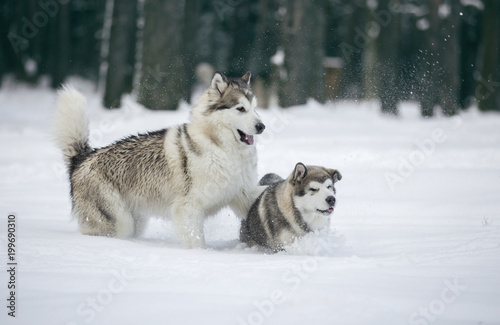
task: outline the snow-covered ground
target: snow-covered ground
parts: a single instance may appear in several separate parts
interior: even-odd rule
[[[231,211],[225,210],[206,222],[207,249],[185,251],[168,221],[152,220],[143,238],[130,240],[83,236],[77,232],[76,222],[70,218],[69,186],[60,153],[52,143],[49,132],[55,93],[43,87],[34,88],[6,83],[0,90],[0,262],[1,324],[307,324],[500,324],[500,115],[470,111],[453,118],[421,119],[414,104],[402,104],[401,119],[382,117],[375,103],[347,103],[321,106],[315,103],[282,111],[276,110],[260,111],[267,128],[258,145],[260,176],[272,171],[287,177],[297,161],[339,169],[344,177],[337,185],[337,205],[328,236],[309,236],[291,246],[289,252],[271,255],[243,247],[237,240],[239,223]],[[89,98],[92,143],[102,146],[128,134],[152,130],[188,121],[189,108],[185,104],[177,112],[154,112],[143,109],[128,98],[122,111],[106,111],[101,108],[98,96],[90,85],[81,81],[76,84]],[[10,212],[16,214],[16,318],[8,317],[7,219]]]

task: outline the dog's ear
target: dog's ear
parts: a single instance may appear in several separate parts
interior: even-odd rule
[[[229,84],[228,80],[226,76],[220,72],[216,72],[213,77],[211,83],[211,88],[212,88],[218,91],[221,96],[225,91],[229,85]]]
[[[307,169],[305,165],[302,163],[300,162],[296,164],[293,174],[293,183],[300,182],[302,181],[307,174]]]
[[[342,175],[341,174],[338,170],[334,169],[327,169],[327,171],[331,176],[334,183],[335,183],[342,179]]]
[[[250,71],[249,71],[245,73],[241,78],[249,87],[250,85],[251,74]]]

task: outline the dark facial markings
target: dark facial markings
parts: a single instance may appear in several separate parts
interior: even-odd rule
[[[219,90],[220,96],[219,100],[210,107],[208,108],[207,113],[210,113],[219,110],[228,109],[236,106],[239,104],[239,100],[241,96],[245,96],[250,104],[255,96],[251,91],[249,85],[240,78],[228,78],[225,80],[228,85],[226,89],[222,93]]]
[[[294,195],[299,196],[303,196],[310,192],[312,196],[320,190],[309,185],[311,181],[316,181],[320,183],[323,183],[329,179],[332,179],[331,175],[327,173],[325,169],[321,167],[311,166],[306,166],[308,171],[305,177],[299,182],[295,182],[294,187]],[[332,184],[328,189],[332,189],[335,194],[335,190]]]
[[[220,110],[229,109],[236,106],[238,110],[241,108],[244,110],[242,112],[246,111],[245,108],[240,105],[240,100],[241,96],[245,96],[249,101],[251,103],[254,95],[251,92],[240,89],[234,89],[230,90],[227,90],[218,101],[208,108],[208,112],[212,112]]]

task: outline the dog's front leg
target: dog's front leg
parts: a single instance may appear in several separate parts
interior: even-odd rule
[[[203,227],[204,227],[204,218],[202,213],[195,207],[191,205],[182,205],[174,210],[173,220],[175,228],[185,247],[189,249],[196,248],[204,248],[205,242]]]

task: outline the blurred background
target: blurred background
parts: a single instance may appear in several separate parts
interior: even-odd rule
[[[252,72],[252,86],[262,107],[277,105],[284,107],[304,104],[310,98],[320,102],[343,100],[377,100],[383,113],[397,115],[399,101],[416,101],[423,116],[432,116],[438,111],[450,116],[472,106],[478,106],[481,111],[500,111],[500,0],[490,0],[205,0],[2,0],[0,6],[0,77],[3,81],[27,83],[31,85],[47,82],[56,89],[70,76],[80,76],[94,83],[106,108],[118,108],[123,94],[135,94],[138,102],[150,109],[167,110],[177,109],[180,100],[190,101],[194,88],[206,86],[215,70],[221,71],[230,76],[239,76],[248,71]]]

